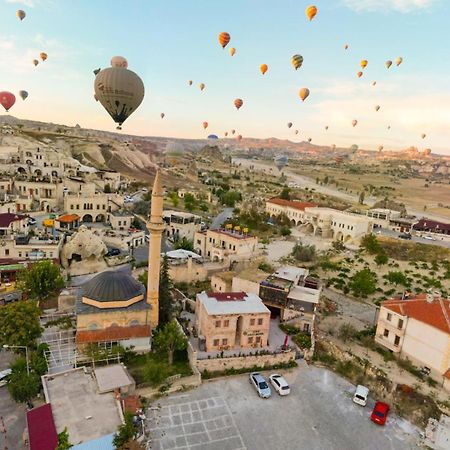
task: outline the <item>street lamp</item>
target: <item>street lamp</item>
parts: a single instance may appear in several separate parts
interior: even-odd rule
[[[25,349],[26,355],[26,359],[27,375],[31,374],[30,373],[29,367],[28,350],[27,346],[20,346],[4,344],[3,347],[4,349],[17,348],[21,349]]]

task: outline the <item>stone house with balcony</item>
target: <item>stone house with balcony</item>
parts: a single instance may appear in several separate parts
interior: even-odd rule
[[[192,241],[194,239],[195,233],[201,231],[201,227],[202,217],[188,212],[165,210],[163,213],[163,219],[166,224],[165,233],[168,238],[174,241],[185,238]]]
[[[412,363],[426,371],[433,378],[441,382],[450,390],[450,299],[442,298],[439,293],[427,293],[401,299],[391,299],[381,303],[376,330],[375,341],[401,357],[410,359]]]
[[[199,348],[207,351],[252,348],[262,348],[268,345],[270,322],[270,312],[257,295],[243,292],[206,293],[202,291],[197,297],[195,311],[195,326],[199,339]]]
[[[109,213],[112,213],[119,210],[123,205],[123,198],[116,194],[110,194],[99,193],[90,195],[76,194],[69,194],[64,197],[64,211],[70,214],[76,214],[80,216],[82,222],[86,223],[99,222],[106,222]]]

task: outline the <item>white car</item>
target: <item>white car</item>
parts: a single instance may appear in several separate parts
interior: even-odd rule
[[[290,387],[286,380],[285,381],[284,377],[278,374],[273,374],[269,376],[270,383],[271,383],[274,389],[279,395],[284,396],[290,394]]]
[[[362,385],[357,385],[353,398],[353,402],[357,404],[362,406],[366,406],[369,393],[369,389],[366,387]]]
[[[5,386],[8,382],[7,378],[10,374],[11,376],[12,370],[10,369],[6,369],[2,371],[0,371],[0,387],[1,387]]]
[[[423,239],[434,241],[436,240],[433,236],[427,235],[423,236],[422,235]]]

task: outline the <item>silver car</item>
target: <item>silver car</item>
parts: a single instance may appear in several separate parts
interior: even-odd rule
[[[249,376],[249,380],[256,390],[261,398],[269,398],[271,395],[271,390],[266,381],[264,377],[258,372],[252,372]]]

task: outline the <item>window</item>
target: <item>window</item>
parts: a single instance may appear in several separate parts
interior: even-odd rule
[[[228,340],[229,339],[226,338],[222,339],[222,345],[226,346],[227,344],[228,346]]]
[[[400,342],[400,336],[397,336],[396,334],[394,342],[395,347],[396,346],[398,346]]]
[[[214,339],[213,342],[213,346],[217,347],[218,345],[219,347],[219,341],[220,343],[219,339]]]
[[[254,326],[255,324],[255,319],[253,318],[254,319],[250,319],[250,326]]]
[[[262,318],[258,318],[258,325],[262,325],[263,323],[263,319]]]
[[[253,337],[249,337],[248,340],[248,344],[252,344],[253,342]]]
[[[10,252],[10,250],[9,249],[5,249],[5,256],[8,256]]]
[[[387,321],[391,321],[392,319],[392,314],[391,313],[387,313]]]
[[[78,211],[79,209],[79,205],[77,203],[76,208]]]
[[[225,327],[229,327],[229,320],[224,320],[223,326]]]
[[[387,338],[389,335],[389,331],[388,329],[384,329],[384,331],[383,336]]]
[[[401,329],[403,328],[403,323],[404,323],[403,319],[399,319],[398,322],[398,328]]]
[[[216,321],[215,322],[215,327],[217,328],[221,327],[221,322],[222,321],[218,320]]]
[[[262,337],[258,336],[256,337],[256,341],[254,342],[258,343],[256,344],[261,343],[261,338]]]

